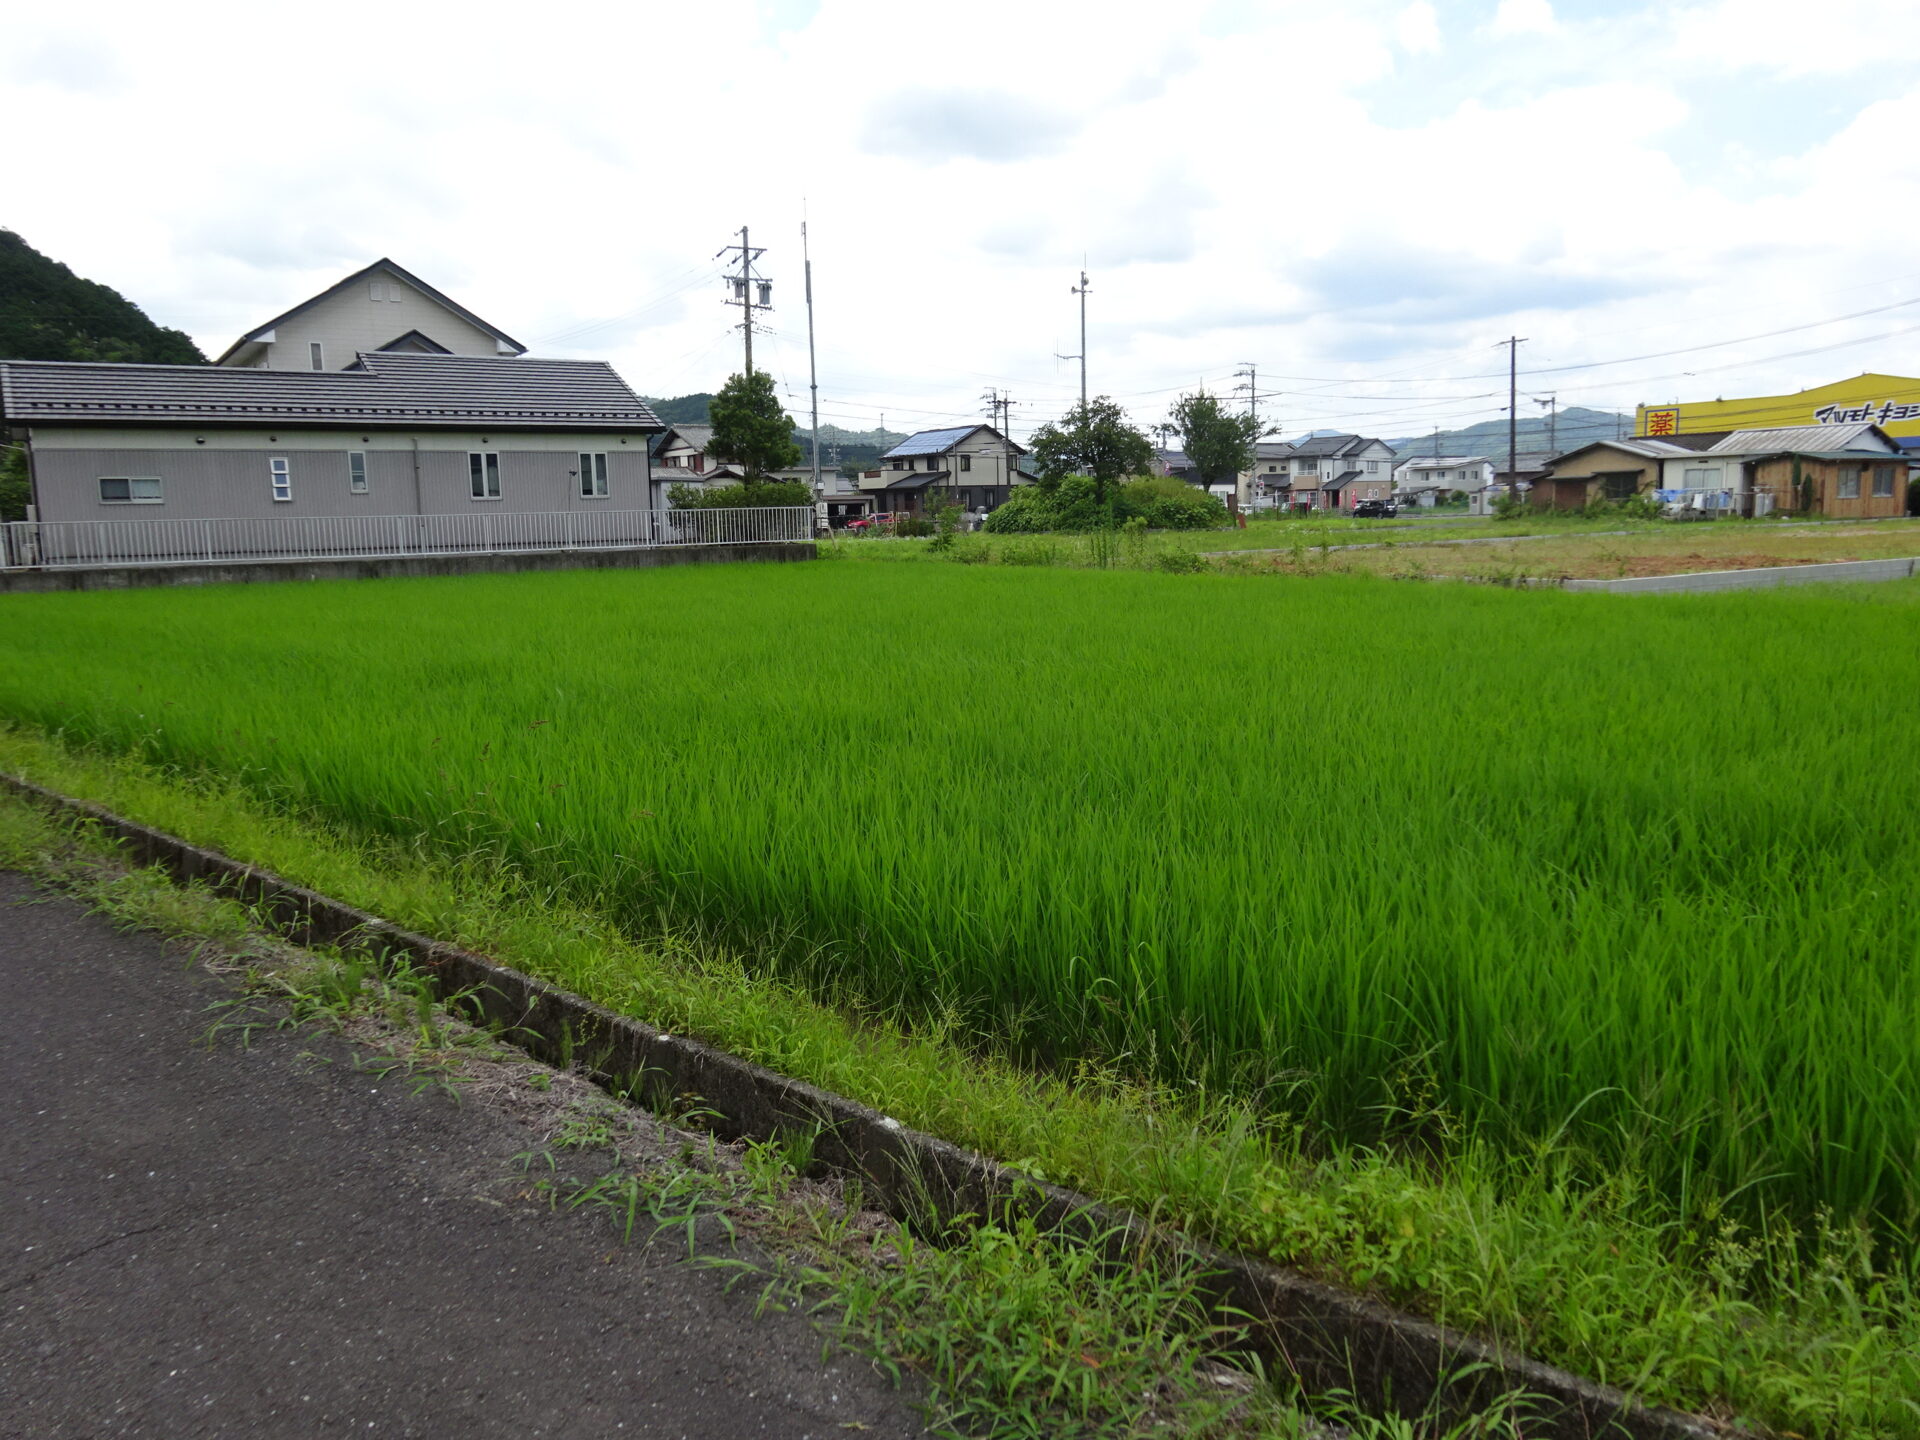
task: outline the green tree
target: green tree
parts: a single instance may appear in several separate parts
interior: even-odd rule
[[[709,408],[709,421],[713,429],[711,451],[717,458],[745,466],[749,485],[761,480],[768,471],[798,465],[804,452],[792,437],[794,422],[784,411],[775,392],[771,374],[761,370],[750,375],[733,374],[713,398]]]
[[[1043,425],[1031,438],[1031,453],[1044,485],[1051,488],[1069,474],[1087,475],[1094,483],[1095,500],[1107,502],[1116,483],[1125,477],[1149,473],[1155,455],[1149,439],[1129,422],[1124,411],[1108,397],[1102,395],[1085,404],[1073,406],[1058,424]]]
[[[1254,466],[1256,442],[1263,432],[1255,416],[1224,411],[1219,398],[1203,390],[1182,396],[1171,412],[1170,420],[1181,436],[1183,451],[1197,473],[1203,486],[1225,483]]]

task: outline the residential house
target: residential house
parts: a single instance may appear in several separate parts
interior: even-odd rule
[[[1292,489],[1289,461],[1295,452],[1295,445],[1284,441],[1260,441],[1255,443],[1253,463],[1249,470],[1241,472],[1238,478],[1237,497],[1242,507],[1263,509],[1286,505]]]
[[[1541,480],[1527,495],[1530,505],[1551,509],[1580,509],[1595,501],[1619,501],[1660,488],[1663,462],[1692,453],[1690,448],[1664,439],[1621,439],[1593,442],[1554,458]]]
[[[214,362],[221,367],[279,370],[323,371],[353,368],[362,352],[389,352],[517,358],[527,347],[391,261],[383,258],[240,337]]]
[[[711,453],[713,427],[705,424],[675,423],[658,436],[651,447],[657,508],[667,508],[670,504],[669,490],[676,485],[689,485],[704,488],[717,488],[741,483],[747,474],[744,466],[714,458]]]
[[[1494,462],[1482,456],[1438,456],[1401,461],[1394,469],[1394,495],[1402,506],[1431,507],[1453,493],[1471,493],[1482,490],[1493,481]]]
[[[1013,487],[1032,482],[1019,463],[1026,450],[987,425],[971,425],[918,432],[905,438],[882,455],[880,470],[866,472],[859,483],[881,512],[920,512],[934,493],[968,511],[989,512],[1007,499]]]
[[[1286,460],[1292,509],[1351,510],[1360,500],[1391,498],[1395,452],[1381,440],[1349,434],[1313,436],[1295,445]]]
[[[1907,475],[1906,455],[1899,443],[1876,423],[1851,423],[1734,431],[1705,449],[1662,460],[1658,497],[1670,506],[1708,513],[1753,515],[1788,510],[1849,517],[1896,516],[1904,513]]]
[[[363,351],[349,369],[324,371],[131,364],[0,362],[0,421],[27,449],[35,515],[42,521],[156,520],[306,517],[397,517],[648,509],[652,505],[648,442],[663,427],[646,404],[603,362]]]

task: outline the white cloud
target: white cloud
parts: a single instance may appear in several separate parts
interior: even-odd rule
[[[1551,34],[1558,26],[1549,0],[1501,0],[1489,27],[1492,33],[1500,35]]]
[[[1411,54],[1438,52],[1442,44],[1438,15],[1430,0],[1416,0],[1398,13],[1394,20],[1394,37],[1400,48]]]

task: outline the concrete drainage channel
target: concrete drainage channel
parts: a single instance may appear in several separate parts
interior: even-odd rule
[[[1560,1440],[1737,1440],[1743,1432],[1631,1400],[1627,1395],[1259,1260],[1218,1251],[1152,1227],[1142,1216],[1021,1175],[980,1155],[909,1129],[873,1109],[611,1011],[479,955],[409,931],[273,874],[21,779],[0,774],[1,785],[53,812],[87,820],[123,843],[137,863],[160,866],[182,883],[207,883],[261,910],[296,943],[337,946],[384,962],[398,957],[432,975],[440,995],[543,1061],[583,1065],[596,1080],[655,1102],[695,1095],[727,1138],[766,1139],[782,1132],[818,1133],[815,1158],[859,1179],[873,1202],[901,1219],[974,1215],[1012,1208],[1106,1249],[1117,1265],[1133,1263],[1143,1243],[1194,1254],[1210,1274],[1216,1302],[1254,1320],[1252,1338],[1270,1367],[1297,1376],[1309,1392],[1342,1391],[1375,1412],[1463,1419],[1520,1390],[1532,1398],[1528,1434]]]

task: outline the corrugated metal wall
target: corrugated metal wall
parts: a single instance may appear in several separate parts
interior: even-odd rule
[[[44,449],[33,456],[42,520],[195,519],[287,515],[322,516],[467,513],[486,509],[519,512],[652,508],[644,447],[621,447],[616,436],[600,447],[608,456],[609,495],[602,500],[582,497],[578,481],[579,451],[500,450],[501,499],[486,502],[471,499],[467,452],[421,450],[417,497],[413,450],[343,445],[338,451],[187,449]],[[160,477],[164,499],[160,504],[103,503],[98,496],[100,477]],[[268,460],[277,454],[288,459],[293,500],[274,501]],[[367,454],[368,492],[356,495],[349,489],[349,450]]]

